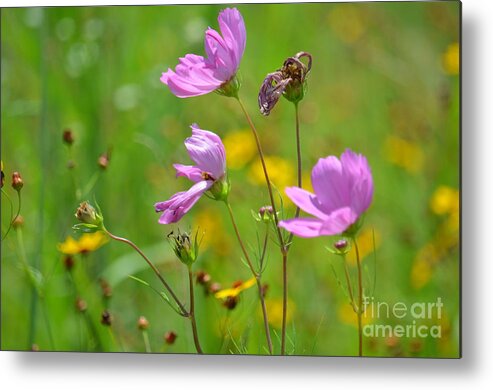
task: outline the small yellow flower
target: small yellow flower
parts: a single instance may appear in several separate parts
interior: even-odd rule
[[[433,274],[433,264],[437,263],[443,255],[442,249],[436,245],[432,243],[427,243],[423,248],[419,250],[414,260],[411,271],[411,284],[414,289],[420,289],[430,282]]]
[[[256,144],[250,130],[242,130],[229,133],[222,139],[225,147],[226,152],[227,166],[232,169],[239,169],[243,167],[252,160],[256,153]]]
[[[283,303],[282,299],[279,298],[275,299],[267,299],[265,302],[266,306],[266,310],[268,314],[268,321],[273,327],[280,328],[282,327]],[[295,303],[290,300],[288,300],[286,316],[286,323],[289,323],[292,319],[294,313],[296,309]]]
[[[72,236],[68,236],[65,242],[58,244],[58,250],[63,253],[67,255],[83,254],[94,251],[101,247],[103,245],[108,242],[109,238],[106,234],[100,231],[93,233],[88,233],[82,234],[79,240],[75,240]]]
[[[226,233],[222,222],[212,210],[208,209],[204,209],[197,213],[194,219],[194,225],[198,227],[199,231],[203,234],[201,245],[202,250],[211,249],[219,256],[226,256],[230,253],[231,245],[228,237]]]
[[[359,6],[355,6],[351,4],[342,4],[335,6],[328,16],[328,22],[336,35],[344,42],[348,44],[354,44],[365,32],[366,28],[365,19],[365,15],[361,13]]]
[[[361,232],[358,236],[356,240],[358,245],[360,260],[361,261],[366,257],[371,254],[378,249],[381,243],[381,235],[380,231],[374,229],[368,228],[363,228]],[[357,265],[356,257],[356,253],[354,245],[353,245],[348,253],[347,252],[346,259],[350,265]],[[373,240],[373,235],[374,237],[374,243]]]
[[[356,313],[351,305],[345,302],[339,307],[338,314],[339,319],[344,323],[351,326],[358,327],[358,317]],[[369,306],[362,315],[362,326],[370,323],[373,321],[371,308]]]
[[[284,196],[284,188],[290,186],[296,185],[296,179],[295,170],[291,162],[278,156],[264,156],[265,162],[270,179],[281,195]],[[252,183],[259,185],[265,185],[265,178],[263,168],[260,160],[256,159],[252,165],[249,172],[249,178]]]
[[[448,47],[442,56],[442,65],[443,69],[447,74],[454,75],[458,75],[460,70],[460,48],[458,43],[451,43]]]
[[[214,296],[218,299],[224,299],[229,297],[233,298],[238,296],[241,292],[255,285],[256,281],[255,278],[251,278],[244,282],[239,282],[235,283],[233,287],[231,288],[221,290],[214,294]]]
[[[450,214],[457,213],[459,208],[459,191],[453,188],[445,186],[439,186],[435,191],[432,196],[430,200],[430,207],[433,212],[438,215]]]
[[[395,136],[389,136],[385,143],[385,150],[387,159],[392,163],[404,169],[412,174],[416,174],[420,172],[424,164],[424,153],[418,144],[406,140]]]

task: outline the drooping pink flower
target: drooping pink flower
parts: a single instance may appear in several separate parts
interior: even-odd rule
[[[334,156],[319,159],[312,171],[311,179],[315,194],[297,187],[288,187],[285,191],[289,198],[302,210],[314,217],[303,217],[280,221],[279,226],[300,237],[315,237],[325,235],[334,235],[343,233],[360,218],[370,205],[373,197],[373,182],[371,170],[365,157],[346,148],[340,159]]]
[[[218,20],[221,34],[209,27],[205,33],[205,50],[208,58],[193,54],[188,54],[179,59],[179,63],[174,70],[170,69],[162,74],[161,81],[168,86],[172,93],[180,98],[184,98],[202,95],[219,89],[233,79],[237,72],[243,55],[246,43],[246,31],[243,19],[239,11],[235,8],[227,8],[219,13]]]
[[[163,212],[158,223],[165,224],[175,223],[180,220],[192,207],[200,198],[205,191],[214,190],[212,195],[218,199],[221,195],[221,191],[226,179],[226,158],[224,145],[218,135],[210,131],[200,129],[196,124],[191,125],[193,135],[185,140],[185,144],[189,155],[196,165],[173,164],[176,171],[176,176],[183,176],[195,183],[188,191],[179,192],[173,195],[168,201],[155,203],[155,208],[156,212]]]

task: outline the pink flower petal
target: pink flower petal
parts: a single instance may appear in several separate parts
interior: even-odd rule
[[[346,207],[335,211],[328,216],[326,220],[324,220],[322,228],[320,230],[321,235],[332,235],[341,234],[355,222],[356,222],[359,216],[355,211],[348,207]]]
[[[186,139],[185,144],[191,159],[196,163],[199,169],[212,175],[214,179],[218,179],[224,175],[226,170],[226,163],[224,146],[220,138],[215,134],[209,131],[200,129],[196,125],[192,125],[192,136]]]
[[[196,166],[177,164],[173,164],[174,169],[175,168],[177,177],[182,176],[186,177],[190,180],[194,182],[197,182],[203,180],[202,171],[198,168]]]
[[[156,203],[155,208],[156,212],[164,212],[159,219],[159,223],[164,224],[168,224],[178,222],[193,206],[200,198],[204,192],[210,188],[214,183],[211,181],[200,181],[192,186],[188,191],[176,193],[167,201]]]
[[[323,219],[327,216],[319,207],[319,203],[315,195],[307,191],[297,187],[289,187],[284,190],[287,195],[293,202],[298,207],[305,212],[313,215],[318,218]]]
[[[279,227],[283,228],[297,236],[309,238],[320,236],[320,230],[322,226],[323,221],[313,218],[294,218],[294,219],[279,221]]]

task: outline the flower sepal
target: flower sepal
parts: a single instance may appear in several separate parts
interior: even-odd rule
[[[241,86],[241,82],[237,74],[235,74],[232,78],[220,86],[221,87],[214,91],[220,95],[228,97],[238,98],[238,93]]]
[[[212,195],[215,200],[220,201],[227,201],[229,194],[231,186],[230,182],[226,175],[225,174],[222,178],[214,182],[212,186],[209,191]]]
[[[101,227],[97,225],[84,223],[80,223],[73,226],[72,229],[77,232],[88,233],[93,233],[101,230]]]

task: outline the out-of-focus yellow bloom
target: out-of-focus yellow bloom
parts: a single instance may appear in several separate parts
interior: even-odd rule
[[[328,22],[332,29],[339,39],[348,44],[355,43],[364,33],[366,29],[365,17],[362,13],[359,6],[355,6],[347,3],[335,6],[328,16]]]
[[[366,257],[371,254],[378,249],[381,243],[381,235],[380,231],[373,229],[364,227],[357,238],[357,242],[361,261]],[[354,245],[353,245],[348,253],[347,252],[346,259],[350,265],[357,265],[356,256],[356,251]],[[375,242],[373,242],[373,234],[374,238]]]
[[[348,325],[356,327],[358,326],[358,319],[357,315],[350,304],[344,303],[339,307],[338,314],[340,321]],[[365,325],[371,323],[373,320],[372,314],[371,307],[367,307],[365,311],[362,316],[362,324]]]
[[[226,289],[221,290],[214,294],[215,297],[219,299],[224,299],[230,297],[234,298],[235,297],[239,295],[242,291],[247,289],[255,285],[256,281],[255,278],[251,278],[244,282],[236,283],[235,282],[234,287]]]
[[[266,299],[265,303],[266,305],[266,310],[268,314],[268,321],[273,327],[280,328],[282,327],[283,303],[282,299],[278,298],[274,299]],[[288,300],[286,316],[286,323],[288,323],[292,320],[294,312],[296,311],[296,307],[294,303],[290,300]]]
[[[218,256],[226,256],[230,253],[231,247],[230,242],[227,235],[226,235],[222,221],[211,209],[204,209],[197,213],[194,220],[194,225],[197,226],[201,233],[203,232],[203,236],[201,244],[201,250],[212,249]]]
[[[227,164],[228,168],[235,169],[239,169],[243,167],[252,160],[256,153],[256,145],[250,130],[242,130],[233,132],[227,134],[223,139],[224,147],[225,145]]]
[[[390,162],[404,169],[412,174],[416,174],[421,171],[424,163],[424,154],[420,146],[415,143],[406,140],[395,136],[389,136],[385,143],[385,150],[387,158]]]
[[[411,271],[411,283],[412,287],[416,289],[420,289],[430,282],[433,272],[433,265],[438,262],[443,255],[443,250],[438,246],[432,243],[428,243],[418,252],[414,260]]]
[[[100,231],[93,233],[85,233],[77,240],[70,236],[62,243],[58,244],[58,250],[64,254],[68,255],[83,254],[95,251],[103,245],[108,242],[109,238],[106,234]]]
[[[442,56],[442,66],[444,70],[447,74],[454,75],[458,75],[460,70],[460,50],[459,43],[451,43],[447,48],[447,49]]]
[[[445,186],[439,186],[435,191],[432,196],[430,200],[430,207],[433,212],[438,215],[441,215],[458,212],[459,206],[459,191],[453,188]]]
[[[295,169],[291,162],[280,157],[276,156],[265,156],[265,161],[270,180],[275,185],[279,192],[284,198],[284,191],[285,187],[296,185],[296,180]],[[265,178],[261,162],[258,158],[252,165],[249,171],[249,178],[252,183],[259,185],[265,185]]]

